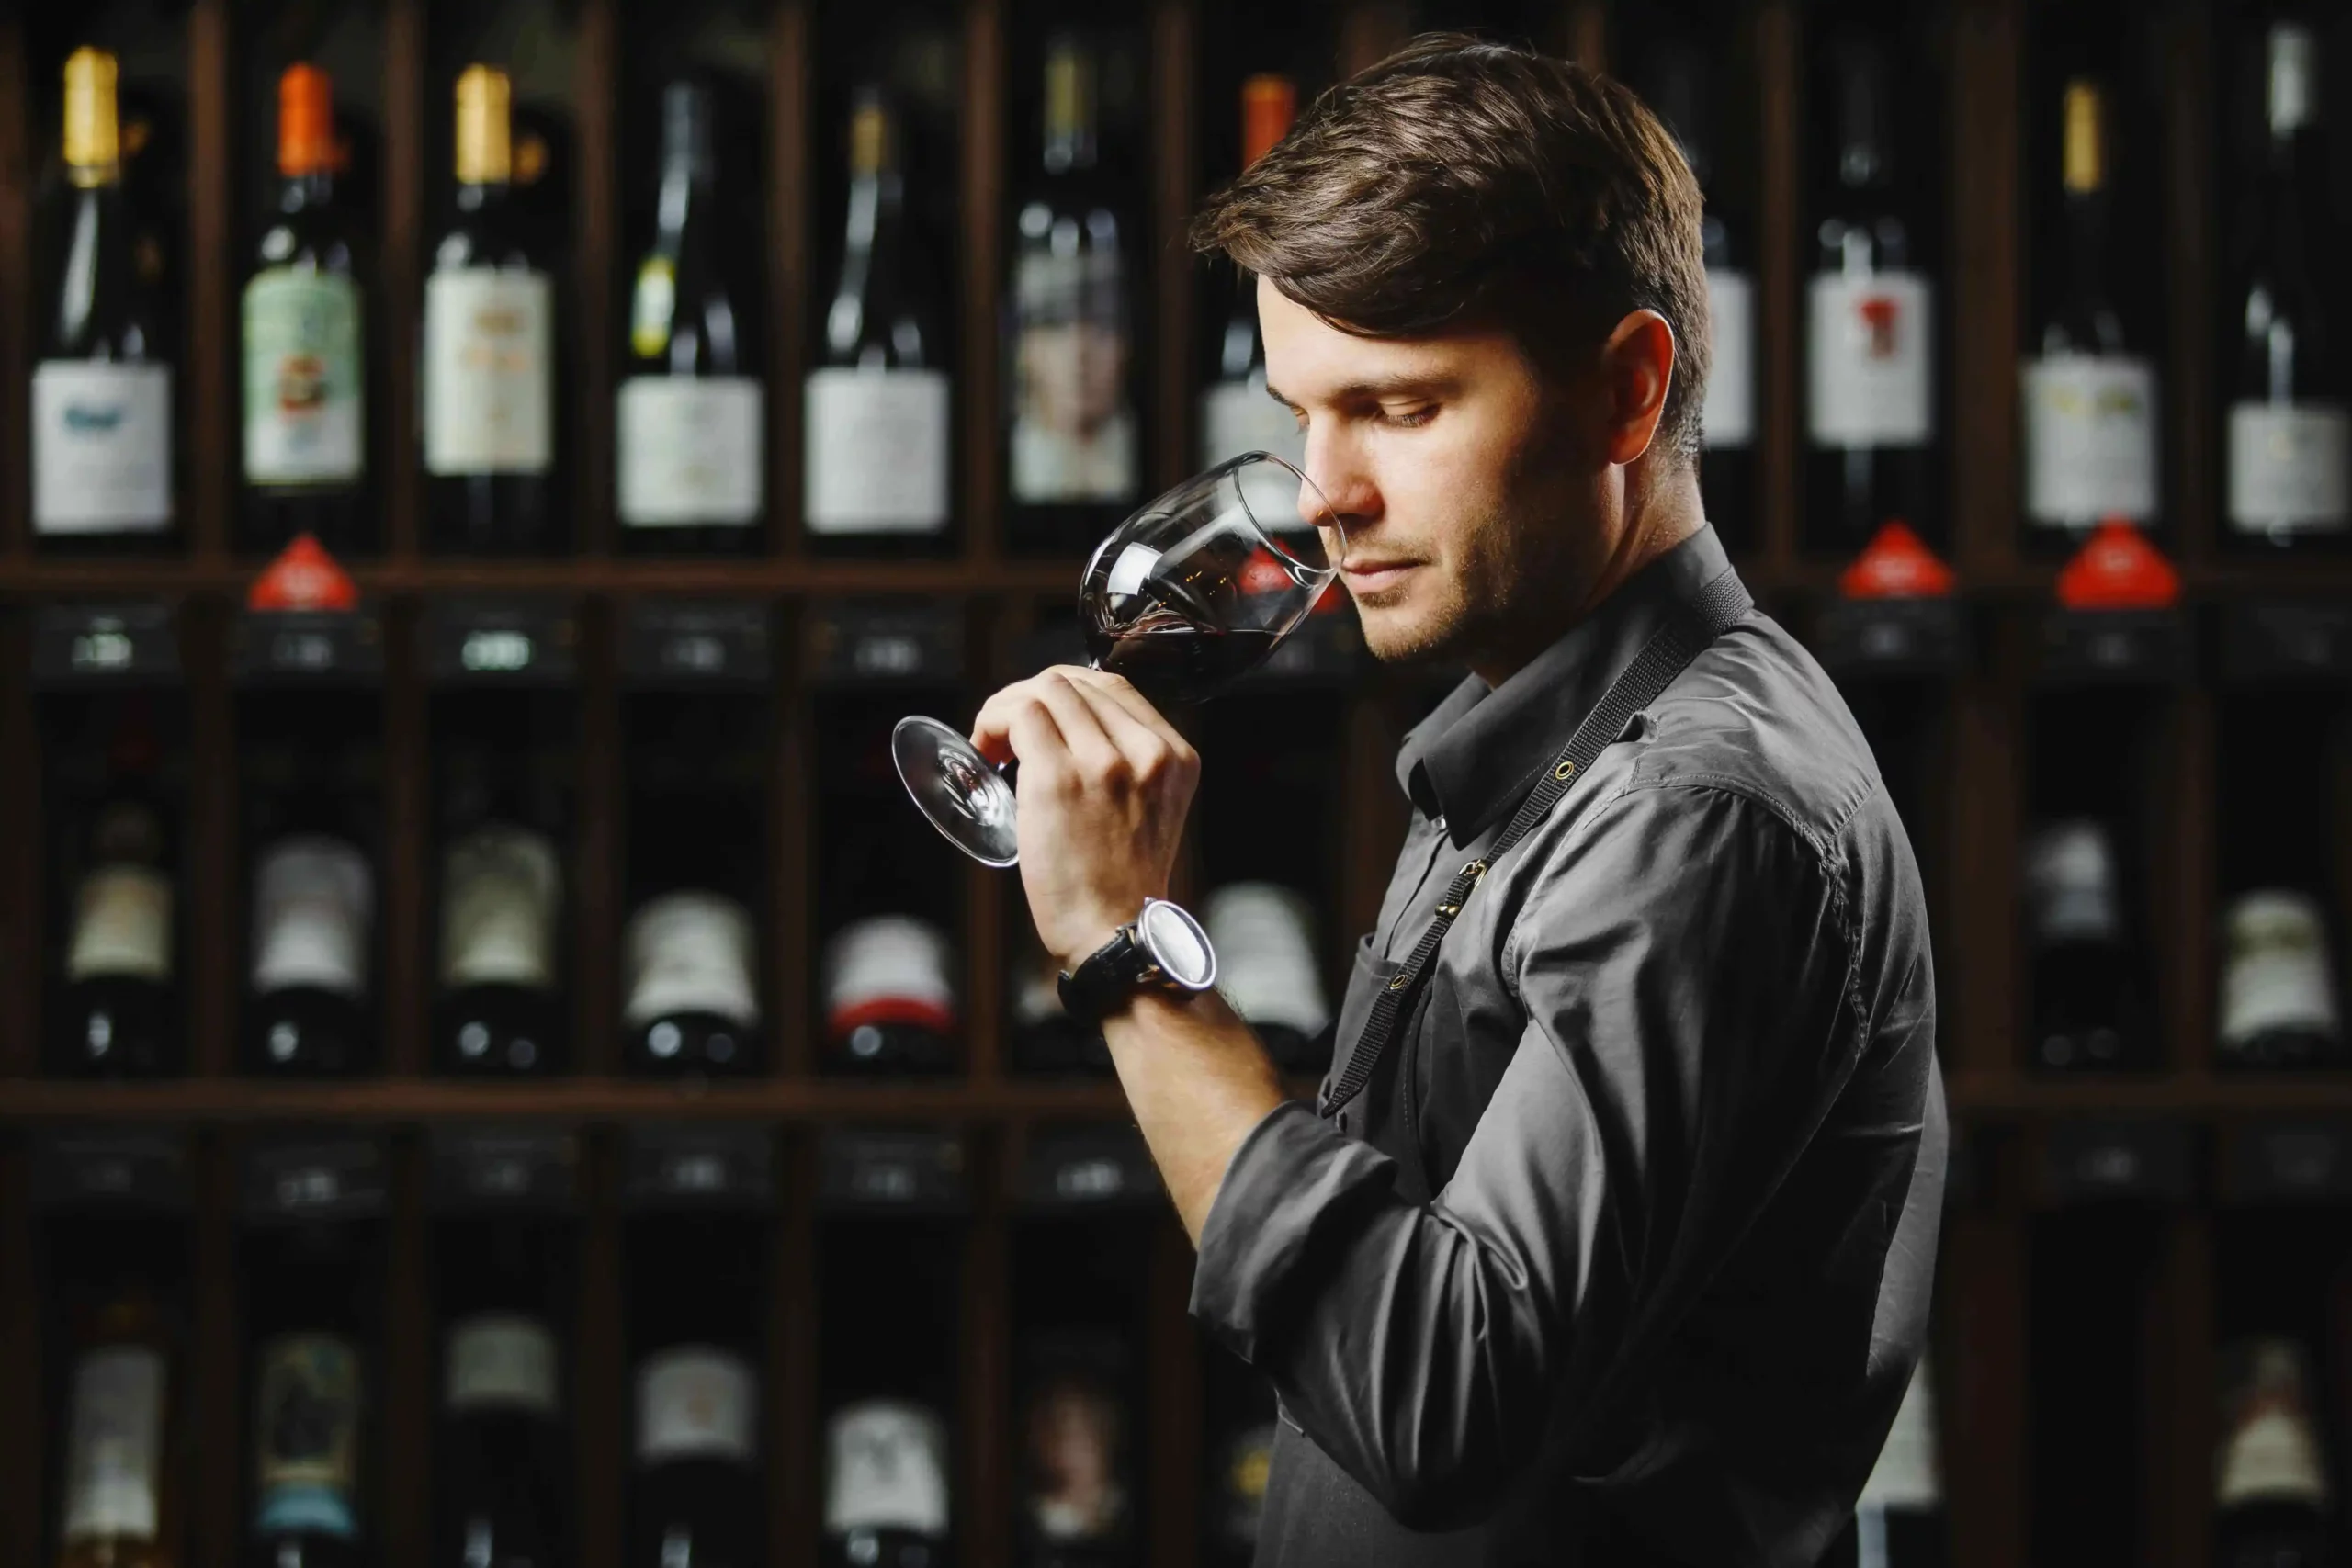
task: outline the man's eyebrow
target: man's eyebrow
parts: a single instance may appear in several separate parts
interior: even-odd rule
[[[1458,378],[1448,372],[1402,372],[1350,383],[1334,389],[1329,400],[1334,403],[1367,400],[1408,394],[1431,394],[1448,392],[1458,387]],[[1269,395],[1287,406],[1299,406],[1269,382],[1267,389]]]

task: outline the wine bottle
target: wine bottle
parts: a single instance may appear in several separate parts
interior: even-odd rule
[[[372,1069],[377,1043],[369,1009],[374,880],[367,860],[353,844],[323,834],[299,834],[274,841],[258,858],[254,874],[251,975],[246,1010],[246,1055],[249,1070],[275,1076],[345,1076]]]
[[[1949,1552],[1931,1376],[1924,1359],[1907,1385],[1879,1456],[1858,1497],[1853,1520],[1821,1560],[1825,1568],[1942,1568]]]
[[[561,1069],[562,1014],[556,991],[555,930],[561,876],[553,846],[545,836],[526,828],[501,823],[478,828],[450,845],[445,856],[442,886],[440,974],[442,990],[435,1005],[435,1054],[442,1071],[472,1075],[536,1075]]]
[[[1757,419],[1755,404],[1755,284],[1742,234],[1714,198],[1716,167],[1710,61],[1702,51],[1684,39],[1663,40],[1651,61],[1644,93],[1678,141],[1700,188],[1709,198],[1701,222],[1710,310],[1711,360],[1702,412],[1703,445],[1698,462],[1706,516],[1730,549],[1742,549],[1753,543]]]
[[[2219,1568],[2319,1568],[2332,1561],[2327,1516],[2328,1490],[2313,1411],[2312,1380],[2304,1349],[2293,1340],[2264,1337],[2233,1347],[2224,1354],[2224,1396],[2213,1528]]]
[[[875,1398],[853,1402],[835,1412],[826,1426],[825,1568],[949,1568],[950,1496],[945,1425],[937,1413],[910,1400]]]
[[[182,1044],[175,984],[175,889],[165,816],[156,787],[157,748],[146,707],[136,702],[124,709],[109,748],[106,792],[88,833],[86,859],[71,872],[68,930],[50,1037],[51,1071],[77,1077],[148,1077],[180,1071]]]
[[[281,182],[277,211],[263,232],[243,297],[244,547],[270,556],[308,533],[334,554],[347,554],[369,546],[362,299],[347,224],[335,197],[335,152],[330,78],[314,65],[296,63],[280,77],[278,164]]]
[[[254,1296],[259,1322],[251,1407],[255,1472],[249,1561],[257,1568],[359,1568],[369,1548],[362,1503],[367,1390],[356,1271],[348,1236],[336,1225],[311,1223],[288,1231]]]
[[[638,267],[629,315],[626,373],[616,396],[616,509],[624,549],[641,553],[747,554],[759,549],[763,505],[764,399],[756,372],[757,344],[736,304],[744,295],[729,274],[735,252],[725,242],[710,88],[694,81],[678,81],[663,89],[662,176],[657,239]]]
[[[1260,1039],[1276,1064],[1286,1070],[1307,1070],[1328,1056],[1332,1019],[1317,956],[1313,911],[1306,899],[1295,890],[1269,882],[1242,882],[1216,889],[1204,905],[1204,923],[1220,960],[1219,989]]]
[[[1848,549],[1858,546],[1884,522],[1897,518],[1933,539],[1931,449],[1936,433],[1933,375],[1934,293],[1909,220],[1901,208],[1889,62],[1877,41],[1850,37],[1836,40],[1828,56],[1836,114],[1831,208],[1817,224],[1815,265],[1806,299],[1808,504],[1816,522]]]
[[[1031,1371],[1023,1405],[1023,1539],[1019,1560],[1024,1568],[1118,1568],[1136,1561],[1127,1413],[1121,1393],[1127,1364],[1125,1343],[1115,1335],[1091,1330],[1059,1330],[1038,1335],[1028,1347]]]
[[[2150,1032],[2142,999],[2145,987],[2136,969],[2122,920],[2115,852],[2106,825],[2094,819],[2079,818],[2053,822],[2037,833],[2027,846],[2024,883],[2029,896],[2034,1048],[2036,1065],[2054,1070],[2100,1070],[2149,1066]]]
[[[1058,991],[1058,966],[1023,921],[1027,935],[1011,983],[1012,1056],[1018,1068],[1029,1073],[1109,1075],[1115,1071],[1100,1030],[1078,1022],[1063,1009]]]
[[[863,1074],[935,1074],[952,1070],[956,1063],[958,1017],[952,971],[953,950],[945,935],[924,921],[903,915],[864,919],[843,929],[829,942],[821,967],[828,1055],[835,1071]]]
[[[57,1568],[166,1568],[173,1562],[177,1487],[167,1456],[176,1390],[170,1336],[153,1292],[142,1282],[126,1280],[116,1283],[77,1323],[68,1386]]]
[[[2326,925],[2319,902],[2306,893],[2283,888],[2248,892],[2230,901],[2223,917],[2225,955],[2220,1029],[2221,1066],[2227,1067],[2293,1069],[2342,1065],[2345,1053]]]
[[[493,555],[552,551],[563,534],[555,475],[553,285],[544,259],[513,210],[509,78],[502,71],[472,64],[458,78],[456,89],[456,219],[437,242],[424,288],[421,422],[431,542],[439,550]]]
[[[2025,513],[2037,536],[2073,548],[2102,520],[2116,516],[2146,526],[2158,516],[2156,385],[2153,366],[2130,343],[2109,293],[2107,252],[2109,197],[2103,93],[2095,82],[2081,78],[2068,83],[2064,98],[2064,262],[2060,294],[2039,331],[2039,355],[2023,367]]]
[[[138,259],[138,226],[124,195],[114,55],[92,48],[75,50],[64,65],[63,160],[67,183],[56,228],[60,242],[48,288],[31,384],[31,525],[44,547],[86,553],[158,550],[175,543],[172,369],[161,326],[164,313]]]
[[[1140,445],[1132,389],[1128,224],[1101,159],[1097,136],[1097,57],[1073,34],[1059,34],[1048,43],[1045,66],[1045,136],[1034,189],[1016,211],[1011,319],[1010,537],[1023,552],[1083,555],[1131,508],[1139,492]]]
[[[743,1075],[758,1070],[761,1023],[752,919],[741,905],[715,892],[681,889],[650,899],[633,914],[623,935],[625,1057],[630,1071],[652,1076]]]
[[[819,548],[855,554],[934,552],[945,545],[951,518],[951,407],[949,378],[940,367],[945,339],[935,316],[933,280],[918,266],[922,251],[910,242],[897,122],[880,90],[868,86],[855,94],[850,130],[850,185],[840,277],[823,319],[823,364],[808,375],[805,391],[805,523]]]
[[[469,1314],[451,1325],[447,1341],[442,1449],[446,1523],[441,1562],[451,1564],[494,1564],[498,1568],[552,1568],[565,1560],[560,1552],[564,1447],[560,1417],[560,1357],[555,1337],[543,1320],[523,1313],[488,1311]]]
[[[672,1344],[643,1359],[637,1374],[637,1478],[631,1568],[666,1568],[680,1563],[730,1568],[753,1562],[756,1510],[762,1496],[755,1437],[756,1383],[751,1366],[729,1348],[706,1343]]]
[[[2255,186],[2256,214],[2240,231],[2248,237],[2236,303],[2238,345],[2230,389],[2226,447],[2226,515],[2232,536],[2251,547],[2275,548],[2339,546],[2352,525],[2352,407],[2347,407],[2346,372],[2324,279],[2332,276],[2320,247],[2326,186],[2321,169],[2317,49],[2312,31],[2300,24],[2278,20],[2267,33],[2266,155]]]
[[[1290,408],[1269,394],[1262,337],[1259,322],[1256,276],[1245,272],[1239,276],[1231,312],[1225,323],[1218,352],[1218,378],[1202,392],[1200,406],[1200,464],[1204,469],[1246,452],[1262,449],[1305,468],[1305,434]],[[1246,79],[1241,89],[1242,166],[1245,170],[1286,136],[1295,117],[1295,85],[1287,76],[1261,73]]]

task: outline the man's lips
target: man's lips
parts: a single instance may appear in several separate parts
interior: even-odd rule
[[[1351,560],[1344,565],[1343,573],[1351,590],[1358,593],[1372,592],[1395,584],[1419,563],[1408,560],[1392,560],[1359,562]]]

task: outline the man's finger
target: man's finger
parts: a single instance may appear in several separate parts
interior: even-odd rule
[[[1167,727],[1147,724],[1116,694],[1095,682],[1072,680],[1071,685],[1090,705],[1105,730],[1122,752],[1138,778],[1156,784],[1171,768],[1187,764],[1191,755],[1189,747]]]
[[[1001,764],[1018,759],[1025,762],[1037,759],[1032,753],[1048,748],[1063,750],[1058,729],[1051,724],[1049,714],[1045,733],[1032,729],[1027,739],[1018,720],[1026,709],[1045,715],[1029,681],[1022,681],[1001,689],[988,698],[975,718],[971,739],[976,749],[989,761]]]
[[[1170,721],[1147,700],[1126,679],[1114,673],[1080,666],[1056,666],[1070,679],[1091,693],[1099,694],[1163,740],[1181,746],[1183,739]]]
[[[1085,774],[1100,777],[1129,767],[1129,758],[1105,729],[1102,716],[1083,693],[1051,669],[1027,683],[1036,698],[1050,714],[1075,764]]]

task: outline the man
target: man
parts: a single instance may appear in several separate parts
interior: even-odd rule
[[[1019,758],[1021,874],[1037,930],[1103,1028],[1129,1100],[1198,1253],[1193,1315],[1273,1383],[1282,1415],[1260,1547],[1261,1563],[1810,1564],[1847,1517],[1923,1346],[1946,1145],[1927,924],[1915,862],[1862,735],[1816,662],[1743,595],[1704,514],[1693,468],[1708,351],[1698,190],[1666,131],[1626,89],[1570,64],[1465,39],[1426,39],[1322,96],[1284,141],[1208,204],[1195,238],[1256,275],[1271,388],[1303,421],[1308,473],[1347,527],[1345,578],[1376,656],[1464,660],[1475,672],[1405,739],[1396,766],[1412,822],[1378,925],[1359,951],[1320,1106],[1292,1102],[1253,1036],[1212,991],[1182,991],[1181,953],[1154,970],[1127,954],[1182,946],[1181,931],[1117,932],[1164,894],[1200,763],[1177,732],[1117,677],[1061,667],[996,694],[975,727],[983,751]]]

